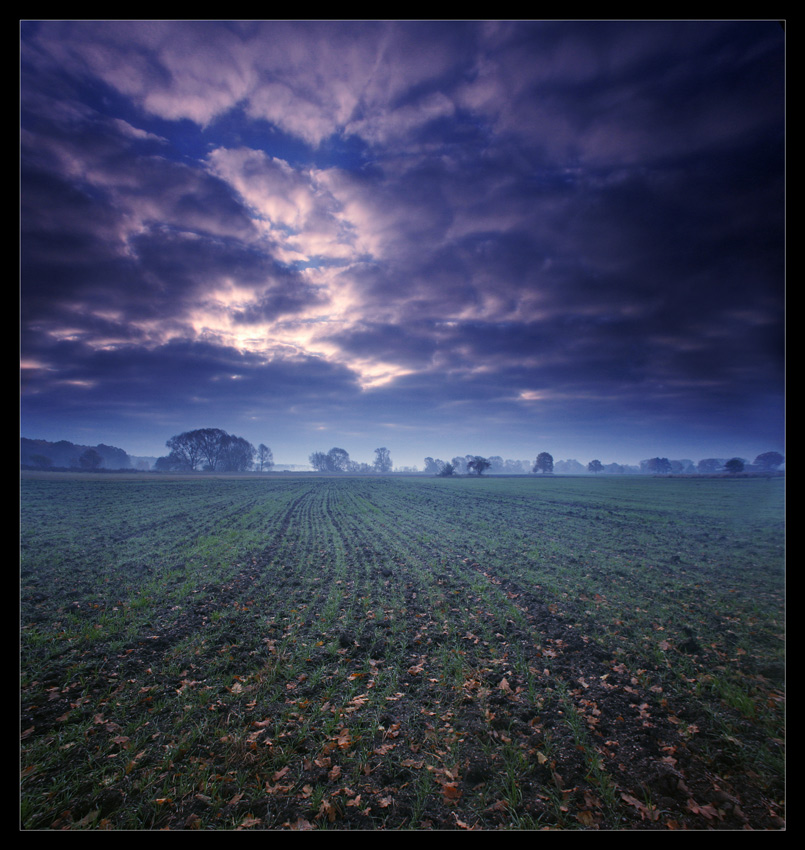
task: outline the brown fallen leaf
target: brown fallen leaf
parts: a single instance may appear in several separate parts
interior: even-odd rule
[[[594,827],[598,825],[594,814],[588,810],[583,810],[578,812],[576,816],[577,820],[584,826],[589,827]]]
[[[701,805],[697,804],[691,797],[687,802],[687,806],[688,810],[695,814],[700,814],[710,820],[720,817],[719,813],[715,807],[709,804]]]
[[[329,822],[333,822],[337,815],[337,809],[326,797],[320,805],[318,813],[316,816],[317,819],[326,816]]]
[[[660,815],[659,811],[653,806],[648,806],[641,801],[626,793],[622,793],[621,798],[627,803],[637,809],[640,814],[642,819],[653,821],[657,821],[659,819]]]
[[[461,798],[462,792],[457,783],[452,782],[442,784],[443,795],[446,802],[456,801]]]

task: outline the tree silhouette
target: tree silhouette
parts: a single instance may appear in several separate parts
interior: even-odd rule
[[[547,452],[541,452],[537,457],[533,468],[533,472],[539,472],[544,474],[553,472],[554,461],[552,456]]]
[[[348,452],[341,448],[334,447],[328,453],[318,452],[312,453],[309,457],[309,461],[311,465],[316,471],[325,472],[345,472],[349,470],[350,466],[350,460]]]
[[[784,456],[775,451],[770,451],[758,455],[753,465],[762,469],[765,471],[775,471],[778,467],[784,463]]]
[[[375,455],[374,468],[376,472],[383,473],[387,473],[391,471],[393,466],[389,451],[386,447],[383,447],[375,449]]]
[[[171,437],[165,444],[171,451],[169,456],[165,459],[160,458],[160,469],[176,469],[195,470],[202,464],[210,471],[222,469],[230,471],[244,471],[251,467],[255,452],[254,447],[243,438],[228,434],[223,430],[215,428],[206,428],[187,432]]]
[[[744,471],[745,464],[740,458],[734,457],[727,461],[724,466],[725,470],[731,474],[738,474]]]
[[[82,453],[79,458],[79,463],[82,469],[87,469],[94,470],[99,468],[103,465],[103,460],[100,454],[95,449],[89,448]]]
[[[479,477],[482,475],[483,471],[491,466],[491,462],[486,458],[479,456],[474,456],[468,461],[467,466],[468,472],[474,471]]]
[[[221,440],[222,444],[215,467],[225,471],[243,472],[250,469],[253,465],[256,451],[252,444],[243,438],[230,435],[224,435]]]
[[[270,448],[261,443],[258,447],[257,452],[257,463],[261,472],[265,470],[270,469],[274,466],[273,454]]]
[[[672,470],[670,461],[666,458],[655,457],[644,462],[646,471],[655,474],[669,474]]]

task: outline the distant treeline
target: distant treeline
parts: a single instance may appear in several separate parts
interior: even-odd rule
[[[752,463],[745,459],[735,457],[727,459],[713,458],[702,459],[696,463],[688,459],[676,460],[660,457],[646,459],[635,465],[613,463],[605,464],[596,459],[589,462],[586,466],[574,459],[555,461],[548,452],[540,452],[534,461],[505,459],[499,456],[482,457],[475,455],[455,456],[448,462],[438,458],[425,457],[423,473],[441,476],[475,474],[479,475],[488,470],[489,474],[518,475],[534,473],[568,475],[593,474],[700,475],[770,474],[779,472],[779,468],[784,464],[784,457],[777,452],[766,452],[757,456]],[[415,467],[411,472],[419,472]]]
[[[778,474],[786,459],[780,453],[773,451],[761,453],[752,462],[742,458],[706,458],[695,463],[690,459],[672,460],[662,457],[646,459],[635,465],[591,461],[585,465],[574,459],[554,461],[549,452],[540,452],[534,461],[505,459],[500,456],[483,457],[478,455],[455,456],[449,461],[428,457],[424,458],[424,467],[393,467],[389,449],[384,447],[375,449],[373,464],[353,461],[343,448],[334,448],[326,453],[319,451],[311,453],[309,461],[313,470],[321,472],[422,474],[427,475],[480,475],[485,472],[495,475],[553,474],[566,475],[593,474],[714,475]],[[166,443],[171,453],[157,459],[134,457],[119,448],[102,444],[95,446],[78,445],[65,440],[54,442],[38,439],[20,438],[20,465],[26,469],[85,470],[228,471],[268,471],[275,467],[272,450],[262,443],[256,448],[245,439],[216,428],[204,428],[172,436]]]
[[[92,446],[78,445],[65,440],[54,442],[38,439],[31,439],[22,437],[20,441],[20,462],[22,467],[40,469],[112,470],[149,468],[150,464],[139,464],[138,459],[130,457],[123,449],[103,444]]]

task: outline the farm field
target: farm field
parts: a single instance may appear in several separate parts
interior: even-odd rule
[[[271,475],[239,478],[34,475],[21,480],[21,826],[26,829],[784,829],[784,483],[782,479],[562,478],[422,478]]]

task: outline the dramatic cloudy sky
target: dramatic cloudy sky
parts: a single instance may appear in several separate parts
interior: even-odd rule
[[[310,452],[342,446],[356,461],[373,461],[375,447],[387,446],[396,465],[422,465],[422,458],[473,454],[630,462],[649,457],[748,457],[783,448],[784,358],[784,30],[778,22],[22,22],[21,23],[21,434],[26,437],[117,445],[135,455],[165,455],[165,439],[184,430],[214,426],[270,446],[278,463],[305,463]]]

